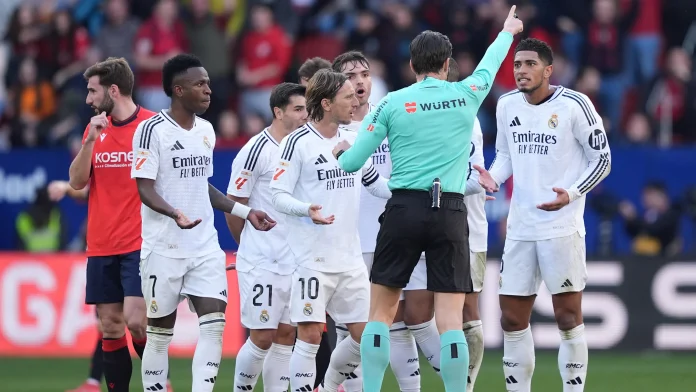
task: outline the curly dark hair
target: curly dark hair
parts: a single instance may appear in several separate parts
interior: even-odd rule
[[[520,51],[531,51],[536,52],[541,60],[547,65],[553,65],[553,52],[550,46],[546,42],[533,38],[527,38],[520,41],[516,47],[514,53],[516,54]]]

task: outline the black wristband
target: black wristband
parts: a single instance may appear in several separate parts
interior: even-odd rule
[[[336,155],[336,159],[337,159],[346,151],[344,150],[339,150]]]

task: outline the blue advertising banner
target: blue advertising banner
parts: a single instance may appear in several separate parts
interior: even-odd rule
[[[612,150],[613,162],[611,175],[588,197],[585,216],[587,231],[587,246],[589,254],[597,254],[600,250],[600,234],[605,243],[609,237],[611,250],[616,253],[627,253],[630,249],[630,240],[624,231],[621,219],[613,215],[602,224],[598,212],[606,210],[606,204],[614,205],[619,200],[630,200],[640,209],[641,188],[649,181],[658,180],[665,182],[673,201],[681,200],[688,188],[696,186],[696,152],[691,149],[621,148],[616,146]],[[6,250],[15,249],[16,244],[15,221],[18,214],[29,206],[33,200],[36,190],[47,185],[51,180],[66,180],[72,157],[66,150],[14,150],[0,154],[0,218],[4,222],[0,229],[0,249]],[[496,201],[487,202],[486,208],[489,219],[489,241],[490,253],[499,254],[502,249],[503,239],[500,221],[508,215],[509,193],[504,187],[496,196]],[[229,170],[237,151],[221,150],[214,154],[215,174],[210,182],[224,193],[227,189]],[[86,218],[87,208],[85,203],[76,202],[67,198],[59,203],[68,225],[70,238],[76,235],[81,225]],[[222,213],[216,213],[216,222],[221,246],[226,250],[236,250],[236,244],[229,234]],[[682,234],[685,244],[684,248],[694,250],[695,237],[693,220],[685,215],[682,219]],[[484,151],[487,165],[492,161],[494,150],[490,147]]]

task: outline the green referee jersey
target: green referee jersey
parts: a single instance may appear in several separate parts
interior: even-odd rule
[[[498,70],[512,43],[513,37],[510,33],[501,32],[489,48],[472,75],[462,81],[453,83],[429,77],[408,87],[389,93],[363,121],[353,146],[338,157],[339,165],[344,171],[353,172],[359,170],[384,139],[388,138],[393,168],[389,182],[390,189],[430,190],[434,178],[440,178],[442,192],[465,193],[467,174],[474,120],[481,103],[488,93]]]

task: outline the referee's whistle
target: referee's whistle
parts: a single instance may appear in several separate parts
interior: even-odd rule
[[[440,179],[436,177],[433,181],[432,192],[432,204],[431,206],[434,211],[436,211],[440,208],[441,190],[441,186]]]

